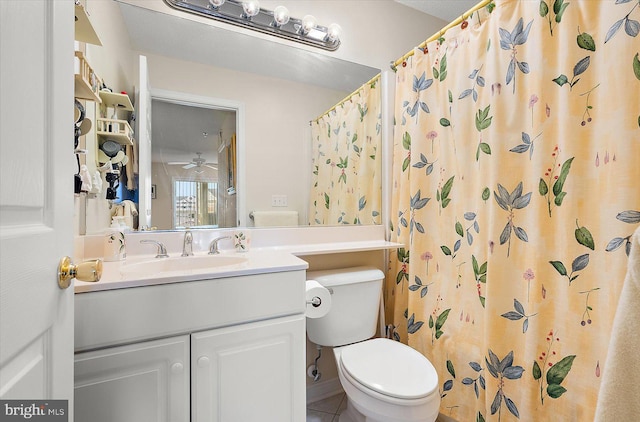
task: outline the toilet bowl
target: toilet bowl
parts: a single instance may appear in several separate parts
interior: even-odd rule
[[[440,400],[437,374],[434,367],[422,354],[404,344],[386,339],[378,338],[351,345],[333,348],[340,381],[348,397],[347,410],[341,415],[340,422],[434,422],[438,415]]]
[[[347,396],[347,409],[340,415],[340,422],[433,422],[437,418],[440,402],[437,373],[430,361],[419,352],[399,342],[382,338],[372,338],[376,332],[382,285],[384,275],[380,270],[364,267],[307,273],[307,279],[318,281],[332,293],[331,308],[324,317],[313,319],[307,318],[307,333],[310,341],[321,346],[333,346],[340,382]]]

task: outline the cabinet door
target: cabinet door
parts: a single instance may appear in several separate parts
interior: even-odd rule
[[[189,335],[160,340],[140,343],[77,354],[75,358],[75,422],[124,422],[128,421],[143,422],[188,422],[190,417],[189,400],[189,367],[190,363],[189,348]]]
[[[303,315],[299,315],[192,334],[192,422],[299,422],[305,420],[306,391],[305,386],[305,321]]]

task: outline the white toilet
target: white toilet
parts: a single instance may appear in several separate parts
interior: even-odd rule
[[[316,280],[331,292],[331,308],[325,316],[315,319],[307,318],[307,333],[310,341],[319,345],[333,347],[340,381],[348,399],[347,408],[340,416],[340,422],[433,422],[437,419],[440,402],[437,373],[430,361],[417,351],[399,342],[382,338],[371,339],[376,333],[382,286],[384,275],[380,270],[367,267],[357,267],[337,270],[309,272],[306,279]]]

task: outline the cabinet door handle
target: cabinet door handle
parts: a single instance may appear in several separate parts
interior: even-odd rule
[[[174,363],[171,367],[171,369],[174,374],[178,374],[182,373],[184,368],[182,363]]]
[[[198,366],[202,368],[206,367],[208,366],[210,361],[208,357],[206,356],[201,356],[197,361]]]

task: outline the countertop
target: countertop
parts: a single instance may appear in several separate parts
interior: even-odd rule
[[[131,273],[127,272],[128,267],[142,262],[164,259],[156,258],[154,254],[129,256],[126,260],[114,262],[104,262],[102,278],[98,283],[74,281],[74,293],[83,293],[173,283],[251,275],[280,272],[306,270],[309,264],[299,256],[393,249],[404,246],[402,244],[377,240],[365,240],[365,241],[304,244],[255,248],[247,252],[224,251],[219,256],[230,256],[245,257],[246,261],[236,264],[215,268],[206,268],[159,272],[149,274]],[[171,259],[182,259],[187,260],[191,257],[182,258],[178,255],[173,255]],[[195,257],[206,256],[206,252],[195,253]]]

